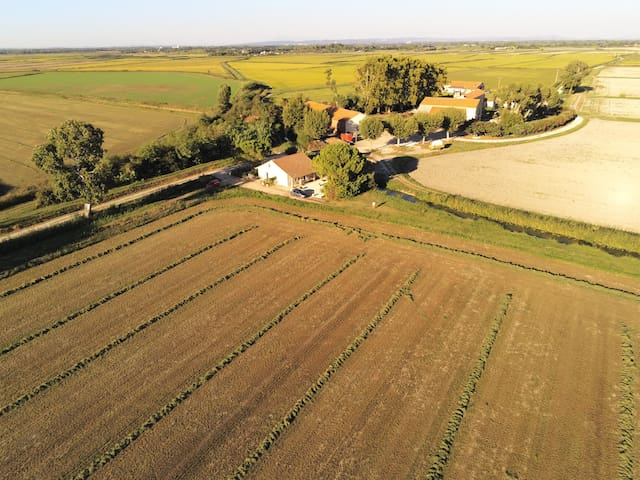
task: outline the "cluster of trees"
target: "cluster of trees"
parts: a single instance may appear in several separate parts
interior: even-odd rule
[[[306,106],[302,95],[294,96],[296,97],[284,99],[282,107],[282,115],[285,132],[288,138],[302,145],[306,145],[313,140],[319,139],[326,134],[329,128],[331,121],[328,111],[314,110]]]
[[[368,59],[356,72],[356,89],[360,97],[360,104],[366,113],[397,111],[404,111],[416,107],[425,96],[429,96],[437,92],[445,78],[445,70],[437,66],[414,58],[406,57],[379,56]]]
[[[560,87],[568,93],[574,93],[591,69],[586,62],[580,61],[573,61],[563,70],[559,76],[556,86]]]

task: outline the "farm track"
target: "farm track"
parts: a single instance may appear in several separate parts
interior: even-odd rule
[[[256,469],[254,478],[414,478],[428,467],[428,456],[437,446],[437,441],[446,426],[446,418],[468,372],[468,366],[477,347],[477,338],[481,337],[494,313],[498,286],[491,287],[495,279],[488,277],[474,282],[473,275],[457,269],[455,265],[433,262],[418,255],[416,262],[422,273],[411,289],[411,296],[400,300],[391,314],[362,348],[314,401],[314,406],[269,453],[269,458]]]
[[[619,454],[618,479],[623,480],[633,480],[634,476],[634,442],[636,422],[636,407],[634,397],[634,384],[636,380],[636,360],[634,352],[634,345],[627,325],[623,323],[621,326],[622,348],[622,369],[620,381],[620,395],[618,415],[619,439],[618,448]]]
[[[0,344],[4,345],[12,343],[34,331],[42,329],[61,318],[65,317],[112,292],[126,286],[206,244],[219,235],[227,235],[235,231],[231,226],[221,225],[211,231],[212,222],[229,220],[230,216],[224,214],[213,217],[203,216],[148,238],[131,246],[90,262],[56,277],[56,282],[44,282],[24,290],[3,300],[0,309]],[[181,238],[181,242],[176,242],[174,238]]]
[[[0,405],[9,402],[24,392],[54,376],[79,359],[87,357],[124,332],[129,331],[148,318],[161,313],[191,294],[196,288],[203,287],[213,279],[235,270],[249,259],[258,257],[269,242],[284,241],[286,237],[267,228],[262,228],[233,242],[206,253],[166,273],[135,290],[126,292],[115,301],[102,305],[90,312],[85,313],[80,319],[52,332],[30,344],[27,348],[18,349],[0,360],[0,383],[8,385],[0,393]]]
[[[194,395],[187,404],[170,418],[142,436],[136,444],[98,474],[98,478],[112,478],[130,475],[139,478],[154,476],[169,478],[223,478],[244,460],[247,448],[255,446],[272,429],[274,419],[282,417],[290,406],[303,394],[307,385],[316,379],[329,362],[339,354],[342,346],[355,336],[376,312],[381,299],[391,294],[412,267],[405,262],[401,265],[391,265],[387,270],[373,269],[381,259],[373,255],[368,255],[298,307],[277,327],[208,385]],[[360,298],[361,302],[353,302],[354,297]]]
[[[432,241],[426,241],[406,236],[372,231],[356,226],[351,226],[336,222],[287,211],[272,207],[257,205],[258,208],[297,218],[303,221],[322,224],[331,225],[346,232],[353,231],[364,237],[371,238],[383,238],[411,243],[417,245],[434,248],[441,250],[483,259],[496,263],[505,265],[528,271],[542,274],[583,284],[634,297],[640,300],[640,290],[613,285],[565,273],[502,258],[486,253],[465,248],[456,247]]]
[[[4,415],[19,407],[25,403],[87,367],[91,363],[103,357],[112,350],[136,336],[161,320],[166,318],[216,287],[240,274],[257,263],[268,258],[282,248],[294,241],[300,240],[300,237],[294,237],[276,245],[259,256],[245,263],[233,271],[228,273],[202,288],[194,292],[189,296],[160,313],[139,324],[124,334],[104,346],[90,355],[76,362],[72,367],[59,373],[0,409],[0,416]]]
[[[547,479],[568,478],[602,479],[616,477],[618,466],[618,407],[615,393],[620,381],[620,320],[637,311],[637,301],[624,301],[604,293],[581,289],[573,285],[560,285],[549,282],[539,283],[535,286],[513,282],[514,299],[510,308],[509,321],[505,323],[492,351],[491,367],[485,372],[476,392],[470,414],[461,426],[446,472],[448,478],[482,479],[525,478]]]
[[[258,227],[254,225],[237,231],[226,237],[220,239],[203,247],[176,261],[120,289],[110,293],[95,302],[84,307],[70,314],[47,327],[32,333],[12,344],[5,347],[0,350],[0,357],[52,331],[65,325],[69,322],[128,292],[167,272],[209,250],[236,238],[241,235],[250,231]]]

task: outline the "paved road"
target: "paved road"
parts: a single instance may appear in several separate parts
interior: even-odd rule
[[[219,168],[208,170],[179,179],[155,186],[129,194],[92,206],[92,211],[97,212],[102,211],[113,206],[123,205],[149,196],[172,186],[177,186],[197,179],[206,175],[216,174],[222,181],[221,186],[233,186],[242,183],[241,179],[232,176],[228,173],[234,166],[221,169]],[[37,231],[45,230],[55,226],[61,225],[84,215],[84,208],[67,214],[61,215],[39,223],[4,234],[0,235],[0,243],[7,241],[11,239],[19,238]]]

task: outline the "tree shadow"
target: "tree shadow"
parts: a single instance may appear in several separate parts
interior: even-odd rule
[[[412,172],[416,170],[418,165],[418,159],[414,157],[410,156],[401,156],[390,159],[389,161],[393,170],[397,173],[402,174],[406,174]]]
[[[580,85],[574,89],[574,93],[582,93],[589,92],[594,90],[592,86],[590,86]]]

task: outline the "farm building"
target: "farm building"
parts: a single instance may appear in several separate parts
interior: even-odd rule
[[[430,113],[441,112],[447,109],[456,109],[463,110],[466,116],[466,120],[473,120],[481,117],[483,109],[484,103],[481,99],[475,98],[463,98],[441,97],[425,97],[417,108],[417,112],[423,112]]]
[[[466,97],[470,93],[477,90],[481,90],[484,91],[484,86],[483,82],[471,81],[451,81],[447,84],[443,85],[443,91],[448,94],[452,95],[455,97]]]
[[[269,179],[275,179],[275,184],[281,186],[289,188],[315,180],[317,176],[312,167],[311,159],[305,154],[301,152],[294,154],[280,157],[272,159],[257,167],[259,178],[264,180]]]
[[[359,132],[359,124],[366,116],[365,114],[354,110],[351,110],[338,107],[333,107],[329,105],[311,101],[308,101],[304,104],[313,110],[320,111],[327,111],[331,119],[331,129],[333,133],[338,134],[347,133],[354,134]]]

